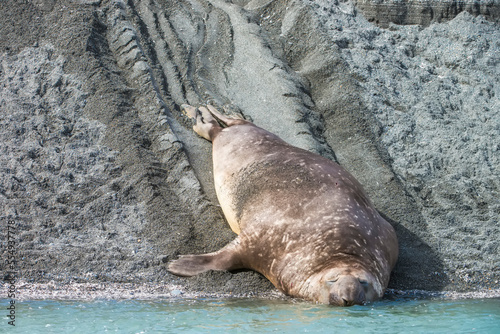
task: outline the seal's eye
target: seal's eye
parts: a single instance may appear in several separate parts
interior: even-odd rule
[[[361,280],[359,280],[360,284],[364,287],[366,287],[370,284],[365,280],[359,279]]]
[[[335,278],[327,280],[328,285],[329,284],[332,284],[338,281],[338,279],[340,278],[336,277]]]

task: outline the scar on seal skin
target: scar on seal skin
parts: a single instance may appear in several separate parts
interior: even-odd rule
[[[374,301],[382,296],[388,284],[390,273],[398,258],[398,243],[394,229],[376,210],[357,180],[339,165],[328,159],[288,144],[275,135],[245,120],[224,116],[211,105],[198,108],[184,104],[181,109],[189,117],[195,120],[194,131],[213,143],[214,184],[219,202],[229,224],[238,237],[217,252],[198,255],[184,255],[169,264],[168,270],[176,275],[191,276],[210,270],[232,270],[248,268],[259,272],[269,279],[279,290],[290,296],[327,304],[346,306]]]

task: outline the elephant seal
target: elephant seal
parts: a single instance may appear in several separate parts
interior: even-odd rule
[[[260,272],[272,282],[276,288],[290,296],[327,304],[346,306],[374,301],[382,296],[388,284],[390,273],[398,258],[398,243],[394,229],[375,209],[357,180],[337,164],[323,157],[290,145],[275,135],[245,120],[224,116],[211,106],[196,108],[183,104],[183,112],[195,120],[194,129],[199,135],[213,142],[213,161],[215,189],[224,214],[233,231],[239,235],[236,239],[217,252],[199,255],[185,255],[170,263],[168,269],[172,273],[182,276],[191,276],[210,270],[233,270],[247,268]]]

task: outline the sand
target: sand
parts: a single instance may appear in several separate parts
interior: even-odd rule
[[[255,272],[208,273],[192,278],[178,278],[166,272],[166,264],[180,254],[216,251],[235,237],[223,219],[213,188],[210,144],[194,134],[189,123],[178,110],[181,104],[211,103],[239,113],[291,143],[338,161],[362,183],[380,212],[395,226],[402,251],[389,286],[396,291],[428,291],[496,295],[500,279],[499,223],[500,89],[498,2],[490,1],[476,13],[470,5],[434,19],[416,17],[424,13],[415,1],[407,1],[406,22],[386,17],[384,10],[402,1],[387,2],[387,8],[374,1],[224,1],[220,0],[142,1],[54,1],[3,2],[0,14],[0,208],[1,272],[6,272],[8,225],[12,221],[16,269],[25,296],[50,296],[53,290],[67,297],[74,291],[97,289],[102,297],[116,289],[126,295],[130,289],[168,297],[174,290],[189,293],[256,295],[276,291],[266,279]],[[394,23],[417,23],[421,25],[398,25]]]

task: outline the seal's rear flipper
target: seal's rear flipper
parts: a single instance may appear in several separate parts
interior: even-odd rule
[[[242,268],[239,249],[239,240],[237,237],[235,240],[217,252],[198,255],[183,255],[177,260],[170,262],[167,270],[174,274],[181,276],[193,276],[209,270],[233,270]]]
[[[190,118],[195,120],[194,124],[193,129],[197,134],[208,140],[212,141],[215,137],[222,129],[220,125],[207,108],[205,107],[196,108],[186,104],[181,105],[181,111]]]
[[[249,122],[240,117],[237,118],[221,114],[215,107],[211,105],[207,105],[208,111],[216,118],[226,126],[230,126],[249,123]]]
[[[197,113],[197,108],[193,106],[187,104],[183,104],[180,108],[182,113],[186,115],[187,117],[192,119],[196,119]]]

